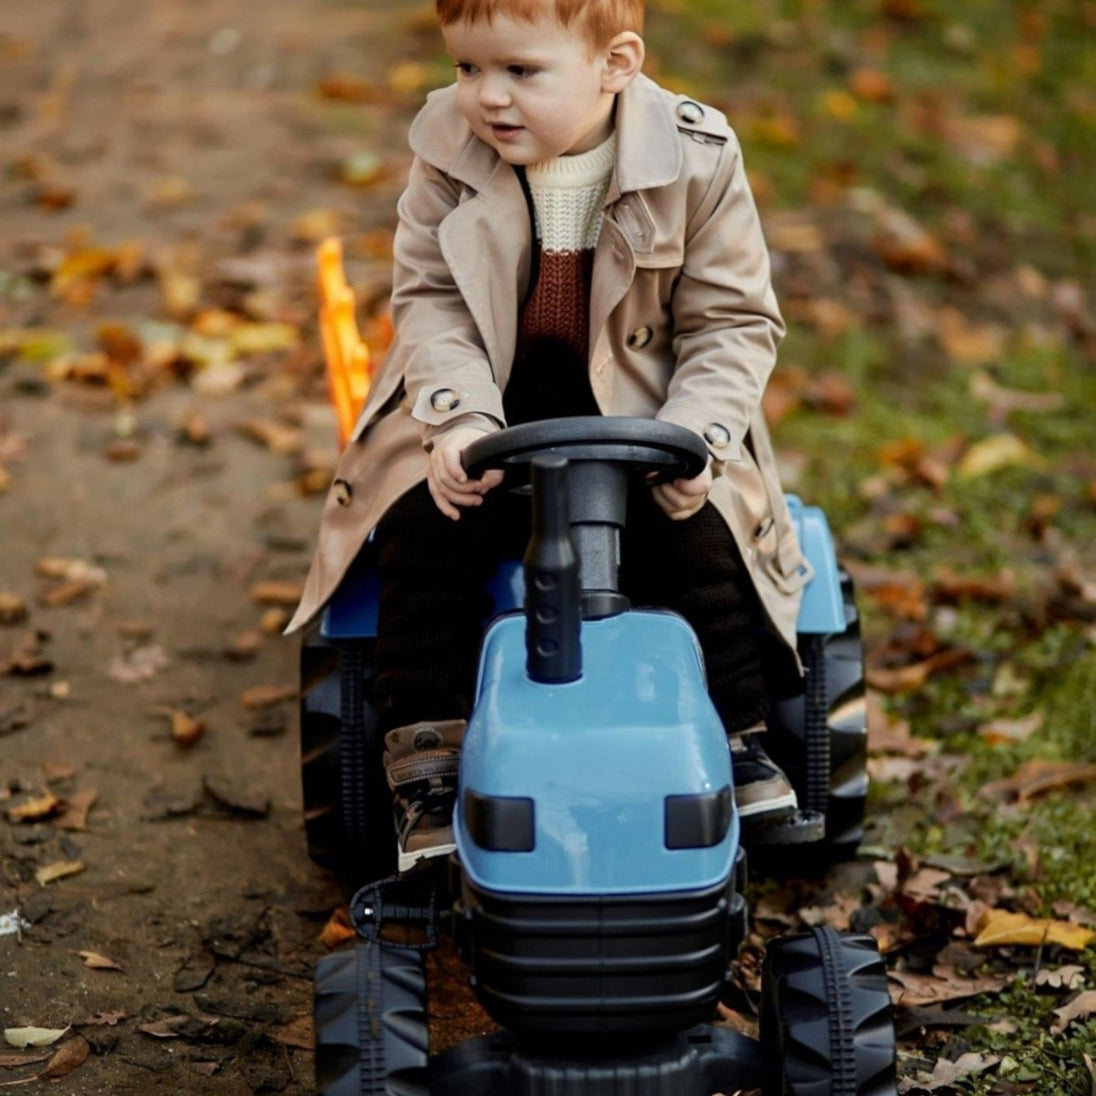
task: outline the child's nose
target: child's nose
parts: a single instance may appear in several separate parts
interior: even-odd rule
[[[505,106],[509,103],[509,96],[504,77],[493,75],[488,75],[481,81],[480,92],[480,104],[485,108],[497,108]]]

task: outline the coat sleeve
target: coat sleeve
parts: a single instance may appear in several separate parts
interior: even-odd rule
[[[769,258],[756,207],[747,181],[737,140],[730,129],[709,186],[687,225],[682,272],[671,302],[675,364],[665,402],[656,417],[694,429],[704,437],[716,462],[736,460],[775,362],[777,347],[785,331],[771,283]]]
[[[477,413],[503,423],[502,396],[494,380],[488,357],[477,328],[442,253],[438,233],[442,221],[460,202],[460,184],[416,156],[412,164],[408,184],[398,204],[399,221],[394,240],[394,271],[392,311],[405,387],[409,397],[412,416],[425,427],[441,427],[460,414]]]

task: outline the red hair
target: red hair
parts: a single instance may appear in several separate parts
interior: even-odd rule
[[[561,26],[568,27],[573,23],[592,50],[606,46],[619,33],[629,30],[642,35],[644,23],[645,0],[436,0],[436,10],[442,27],[461,21],[472,22],[485,18],[489,24],[495,15],[507,16],[518,21],[533,23],[552,9]]]

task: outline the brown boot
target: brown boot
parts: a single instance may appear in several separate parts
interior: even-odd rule
[[[385,735],[386,750],[383,759],[388,784],[393,793],[398,855],[398,870],[403,873],[421,859],[447,855],[456,848],[451,821],[456,797],[460,747],[466,727],[465,720],[448,720],[439,722],[421,722],[394,729]]]

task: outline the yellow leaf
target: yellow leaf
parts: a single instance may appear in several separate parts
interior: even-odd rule
[[[46,865],[35,872],[35,877],[40,886],[45,886],[57,880],[73,875],[81,873],[86,870],[86,866],[81,860],[63,860]]]
[[[1023,440],[1012,434],[1003,433],[990,436],[972,445],[960,460],[957,471],[961,478],[970,479],[988,475],[1010,466],[1040,467],[1044,461]]]
[[[1096,937],[1096,931],[1077,924],[1029,917],[1025,914],[999,910],[987,910],[977,923],[978,935],[973,943],[978,947],[987,947],[1016,945],[1039,946],[1045,944],[1055,944],[1074,950],[1084,950]]]

